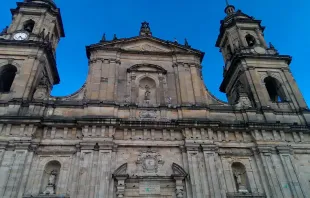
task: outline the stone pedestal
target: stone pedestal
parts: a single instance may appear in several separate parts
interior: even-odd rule
[[[46,188],[44,192],[42,193],[45,195],[54,195],[55,193],[55,186],[51,184],[49,184]]]

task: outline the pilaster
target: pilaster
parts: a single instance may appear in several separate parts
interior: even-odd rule
[[[197,103],[202,103],[202,95],[201,86],[199,78],[200,78],[199,71],[198,67],[201,67],[195,64],[190,64],[190,70],[191,76],[193,87],[195,99],[196,104]]]
[[[199,165],[201,162],[199,158],[199,145],[188,145],[186,146],[188,159],[190,178],[193,195],[193,197],[198,198],[203,198],[203,192],[201,182],[200,166]]]
[[[182,96],[180,87],[180,83],[178,69],[178,64],[176,63],[174,63],[173,66],[174,75],[176,90],[177,103],[180,104],[182,103]]]
[[[287,180],[293,195],[295,197],[301,198],[306,197],[306,191],[302,189],[302,186],[298,177],[298,175],[295,171],[291,156],[293,151],[290,147],[282,146],[278,146],[277,149],[278,152],[282,163]]]
[[[219,181],[219,177],[222,177],[221,171],[221,166],[217,166],[219,165],[215,162],[219,162],[218,155],[216,152],[218,148],[214,145],[202,145],[202,149],[204,157],[204,159],[207,175],[208,187],[210,191],[210,193],[208,196],[216,198],[226,197],[221,193],[226,190],[219,184],[223,184],[223,183]]]
[[[100,168],[101,169],[97,172],[98,178],[96,188],[96,196],[101,197],[113,198],[113,194],[113,190],[111,195],[111,192],[110,185],[112,181],[112,175],[111,168],[113,159],[112,158],[113,146],[111,145],[100,145],[99,143],[99,154],[98,158],[99,158],[98,164]]]
[[[263,163],[262,157],[261,157],[259,152],[258,149],[254,148],[252,150],[253,152],[256,165],[256,166],[258,170],[258,174],[260,178],[260,181],[263,186],[264,191],[267,197],[272,197],[271,194],[271,190],[272,184],[271,184],[269,179],[267,175],[267,171],[268,171],[266,164]]]
[[[26,185],[29,180],[30,172],[31,167],[32,167],[34,156],[36,153],[36,152],[38,145],[34,144],[31,144],[28,149],[27,157],[25,161],[23,173],[21,179],[20,185],[19,186],[19,190],[15,192],[18,192],[18,196],[16,197],[22,197],[25,192],[26,188]]]

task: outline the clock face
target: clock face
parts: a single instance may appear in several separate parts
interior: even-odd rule
[[[28,34],[23,32],[18,32],[20,33],[15,33],[13,37],[15,41],[16,40],[24,40],[28,38]]]

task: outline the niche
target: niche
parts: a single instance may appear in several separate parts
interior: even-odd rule
[[[152,78],[148,77],[143,77],[139,82],[139,94],[138,99],[139,97],[139,103],[142,104],[156,104],[156,95],[157,97],[156,90],[156,83]]]
[[[232,165],[232,170],[235,184],[237,191],[237,192],[244,193],[248,193],[249,191],[248,186],[248,180],[245,166],[242,163],[238,162],[234,162]]]
[[[44,171],[41,184],[42,184],[41,189],[42,194],[47,195],[52,195],[57,193],[57,186],[59,179],[61,165],[59,161],[51,161],[47,163],[44,169]]]

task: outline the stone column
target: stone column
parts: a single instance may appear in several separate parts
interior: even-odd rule
[[[262,32],[258,29],[256,27],[255,31],[262,46],[263,44],[263,47],[268,48],[268,47],[263,36],[262,37]]]
[[[287,147],[278,146],[277,148],[284,170],[288,182],[291,187],[292,194],[297,198],[302,198],[307,196],[306,192],[304,191],[303,190],[299,180],[298,175],[295,171],[291,160],[291,155],[292,151],[291,148]]]
[[[95,198],[97,195],[95,189],[96,185],[98,181],[98,171],[99,167],[98,164],[99,150],[99,146],[97,143],[94,147],[94,151],[92,164],[91,173],[91,178],[90,187],[89,198]]]
[[[159,86],[157,90],[156,89],[157,94],[156,103],[159,104],[164,104],[166,103],[165,98],[164,80],[164,76],[161,74],[160,73],[158,78],[159,82]]]
[[[176,63],[173,64],[174,75],[175,83],[176,91],[177,103],[180,104],[182,103],[182,98],[181,94],[180,83],[178,69],[178,64]]]
[[[182,92],[184,89],[184,94],[186,95],[187,99],[186,104],[195,104],[195,98],[193,85],[192,80],[192,76],[190,70],[190,65],[187,63],[183,63],[183,69],[184,71],[179,74],[183,77],[181,84],[183,84],[183,86],[181,86]]]
[[[91,178],[92,174],[91,175],[92,164],[94,156],[94,152],[93,150],[94,146],[95,145],[86,143],[81,145],[81,153],[79,161],[79,174],[78,181],[77,198],[82,198],[89,197],[90,189]]]
[[[138,99],[138,87],[136,87],[136,83],[135,82],[136,78],[136,74],[135,73],[131,73],[130,80],[131,87],[130,88],[130,92],[131,102],[137,104],[139,102]]]
[[[218,170],[222,167],[217,167],[216,161],[216,157],[218,157],[215,152],[218,149],[213,145],[202,145],[203,152],[204,156],[204,160],[207,174],[208,188],[209,186],[210,195],[208,195],[215,198],[219,198],[223,197],[221,195],[222,186],[220,186],[219,178],[217,169]]]
[[[100,168],[97,173],[98,174],[98,178],[96,188],[96,195],[99,197],[104,197],[109,198],[114,196],[110,194],[110,184],[112,180],[111,166],[112,162],[112,145],[101,145],[100,143],[99,158],[98,165]]]
[[[108,73],[107,93],[106,100],[110,102],[114,102],[114,95],[116,90],[115,89],[117,81],[117,77],[116,75],[118,67],[118,62],[115,60],[111,59],[110,61]],[[103,69],[104,71],[104,68]]]
[[[31,144],[33,145],[30,145],[28,150],[27,157],[25,162],[24,169],[21,179],[21,181],[18,192],[18,196],[16,197],[22,197],[25,192],[26,185],[30,174],[30,170],[32,166],[33,162],[34,154],[35,154],[37,149],[37,145],[35,144]]]
[[[199,168],[199,162],[200,164],[199,155],[199,145],[191,145],[186,147],[187,149],[188,162],[189,166],[189,171],[191,184],[193,196],[195,198],[204,198],[203,195],[203,190],[201,184],[201,174]]]
[[[22,20],[23,15],[22,13],[18,13],[16,17],[16,14],[12,21],[14,22],[10,24],[12,25],[9,27],[8,33],[12,33],[15,32],[15,31],[20,29],[21,26],[22,28],[22,24],[20,24],[21,18]]]
[[[19,78],[15,79],[13,83],[14,88],[14,92],[13,97],[19,98],[23,97],[25,99],[30,99],[30,93],[34,87],[33,86],[39,65],[40,65],[42,68],[45,63],[41,62],[34,56],[29,56],[23,63],[22,68],[20,68]]]
[[[70,196],[74,198],[75,197],[77,196],[77,191],[79,176],[79,163],[81,152],[80,145],[76,145],[76,152],[73,157],[73,164],[71,169],[72,173],[71,185],[70,190]]]
[[[241,40],[240,46],[245,47],[247,46],[246,41],[245,43],[244,37],[239,27],[237,25],[237,31],[239,36],[240,42]]]
[[[307,105],[302,94],[301,93],[294,78],[293,78],[292,74],[288,68],[282,70],[285,77],[285,87],[287,87],[287,91],[288,91],[290,95],[290,99],[294,102],[297,107],[303,108],[307,108]]]
[[[202,95],[201,88],[202,84],[201,86],[200,81],[199,71],[198,67],[200,67],[200,65],[192,64],[190,66],[190,70],[191,76],[193,87],[195,99],[196,104],[197,103],[201,103],[202,101]]]
[[[256,165],[257,166],[260,179],[260,181],[264,189],[264,191],[267,197],[271,197],[271,192],[270,187],[271,189],[272,184],[269,183],[271,182],[267,176],[267,168],[263,162],[260,155],[259,154],[258,150],[255,148],[252,149],[253,152]]]
[[[180,148],[182,155],[183,165],[186,172],[189,173],[189,169],[188,158],[186,150],[186,148],[182,146]],[[188,198],[192,198],[193,193],[192,192],[192,188],[191,183],[188,178],[189,178],[189,177],[185,180],[186,192],[187,193],[186,196]]]
[[[43,29],[42,26],[46,17],[46,13],[42,13],[40,17],[39,22],[38,20],[36,27],[38,28],[34,28],[33,31],[34,34],[40,34]],[[46,30],[46,35],[48,31],[49,30]]]
[[[15,158],[16,155],[14,150],[13,149],[15,148],[10,148],[10,146],[8,146],[7,149],[4,154],[2,162],[0,166],[0,197],[3,197],[4,193],[5,193],[6,187],[8,183],[9,177],[10,179],[10,174],[12,170],[12,168]]]
[[[265,96],[260,79],[261,78],[258,78],[257,74],[254,67],[249,67],[247,71],[245,71],[245,74],[249,84],[251,90],[253,94],[254,99],[257,106],[259,108],[262,106],[267,106],[267,98],[265,98]]]
[[[2,163],[3,157],[6,150],[6,148],[8,144],[8,142],[3,141],[2,143],[0,140],[0,166]],[[2,131],[3,124],[0,124],[0,131]]]
[[[263,163],[264,167],[264,168],[266,171],[267,178],[268,184],[270,187],[271,196],[276,198],[280,198],[285,197],[282,187],[279,182],[277,174],[274,169],[275,168],[272,157],[273,153],[272,148],[268,147],[258,147],[260,155],[260,157]]]

